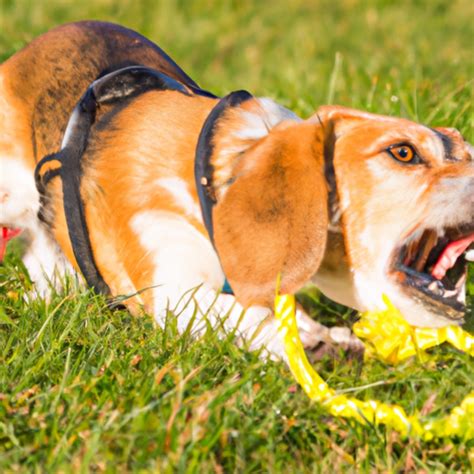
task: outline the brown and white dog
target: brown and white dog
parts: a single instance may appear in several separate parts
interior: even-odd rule
[[[59,27],[39,37],[0,66],[0,263],[9,239],[21,233],[29,245],[24,260],[38,291],[42,294],[47,293],[55,268],[61,271],[68,266],[56,244],[38,221],[39,197],[33,178],[34,168],[38,160],[47,154],[59,149],[69,117],[74,106],[87,86],[100,75],[125,66],[140,64],[149,66],[179,80],[191,88],[198,87],[160,48],[142,36],[121,26],[100,22],[89,21],[70,24]]]
[[[277,279],[281,274],[281,291],[292,293],[311,281],[332,299],[362,311],[383,307],[382,295],[387,295],[411,324],[436,327],[463,321],[467,253],[474,241],[474,166],[472,149],[454,129],[433,129],[404,119],[381,116],[340,107],[324,106],[306,121],[268,99],[258,99],[241,90],[222,99],[202,96],[182,83],[169,83],[164,87],[135,96],[98,118],[95,124],[79,116],[91,105],[76,106],[61,153],[50,157],[38,167],[38,179],[45,196],[44,216],[62,250],[76,268],[83,268],[113,296],[134,295],[123,301],[133,312],[144,306],[162,324],[168,308],[178,315],[178,327],[184,331],[192,321],[197,325],[205,318],[223,318],[222,324],[253,338],[255,346],[263,343],[274,354],[283,354],[271,308]],[[301,313],[298,318],[301,333],[309,346],[323,329]],[[68,166],[79,157],[80,179],[72,193],[66,182]],[[96,103],[101,92],[108,97],[118,88],[114,78],[110,90],[100,82],[88,90]],[[70,221],[79,218],[87,231],[71,232]],[[226,277],[236,296],[220,293]],[[88,252],[89,264],[80,265],[81,247]],[[71,207],[82,209],[79,217],[71,219],[67,215]]]

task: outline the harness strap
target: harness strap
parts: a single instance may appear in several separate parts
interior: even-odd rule
[[[214,169],[211,160],[213,149],[213,140],[215,132],[215,127],[217,122],[229,107],[236,107],[253,97],[248,91],[241,90],[233,92],[221,99],[218,103],[212,110],[205,121],[200,133],[197,145],[195,157],[195,180],[198,193],[203,220],[213,246],[215,247],[214,236],[212,211],[216,201],[213,185],[213,173]],[[226,278],[222,291],[223,293],[234,294]]]
[[[216,202],[213,186],[213,173],[214,169],[211,162],[211,158],[213,151],[213,141],[216,123],[228,108],[238,106],[245,101],[251,99],[252,95],[246,91],[242,90],[233,92],[221,99],[206,118],[198,139],[195,158],[195,180],[201,207],[203,219],[211,241],[214,246],[214,236],[213,227],[212,210]]]
[[[44,195],[45,188],[50,180],[56,176],[60,176],[62,183],[64,209],[69,236],[76,261],[87,283],[98,293],[110,295],[110,289],[98,269],[91,244],[86,219],[84,202],[81,196],[80,189],[83,172],[81,159],[86,149],[92,125],[95,123],[97,110],[102,104],[114,104],[134,97],[151,90],[174,90],[190,96],[192,91],[179,82],[160,72],[143,66],[131,66],[110,73],[95,81],[91,84],[74,109],[68,123],[61,147],[59,152],[45,157],[39,162],[35,170],[35,179],[40,194]],[[58,161],[59,167],[47,170],[42,174],[42,167],[54,161]],[[192,92],[207,96],[213,95],[193,88]]]

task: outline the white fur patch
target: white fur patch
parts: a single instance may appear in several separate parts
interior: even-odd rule
[[[44,297],[48,296],[52,287],[59,289],[65,273],[75,273],[63,255],[58,246],[54,241],[45,231],[38,219],[37,214],[40,206],[39,197],[34,180],[34,174],[33,165],[27,166],[27,153],[24,147],[28,145],[18,140],[17,133],[21,124],[18,120],[18,112],[8,102],[4,86],[2,74],[0,72],[0,225],[22,229],[29,245],[23,258],[24,263],[35,286],[35,293]]]
[[[173,309],[184,293],[204,283],[215,289],[219,289],[225,280],[218,258],[210,241],[200,233],[183,217],[169,212],[159,211],[143,211],[136,214],[130,222],[131,229],[136,232],[142,245],[149,253],[154,262],[155,268],[153,283],[157,287],[153,290],[154,296],[154,310],[155,316],[158,320],[167,308]],[[187,327],[188,321],[183,321],[183,325]]]
[[[233,134],[237,138],[245,140],[258,140],[268,135],[269,131],[281,122],[285,120],[302,121],[296,114],[268,98],[256,98],[259,107],[252,111],[242,110],[241,115],[245,122],[245,126],[237,131]]]
[[[48,298],[52,288],[59,290],[66,275],[76,275],[76,273],[71,265],[65,257],[57,244],[43,228],[38,221],[38,225],[28,229],[32,236],[32,240],[23,258],[23,261],[35,286],[35,293],[44,298]]]
[[[0,224],[21,228],[25,228],[35,220],[39,204],[39,198],[34,181],[33,168],[28,167],[25,161],[25,151],[22,144],[16,135],[18,126],[17,110],[10,105],[4,84],[4,80],[0,72]]]
[[[28,244],[23,261],[35,286],[35,293],[43,297],[47,297],[52,287],[59,289],[63,278],[66,273],[74,274],[71,266],[66,260],[55,241],[46,233],[38,219],[37,215],[39,207],[39,195],[35,186],[32,170],[25,166],[21,160],[17,159],[6,158],[0,155],[0,216],[0,224],[10,227],[23,229]]]
[[[187,215],[191,216],[200,221],[202,218],[200,207],[191,194],[187,183],[183,180],[179,178],[160,178],[155,180],[155,184],[164,189],[169,193],[174,200],[174,203],[185,211]]]
[[[277,333],[277,325],[270,309],[262,307],[251,307],[245,311],[232,295],[218,294],[224,282],[224,276],[217,256],[210,242],[182,217],[169,212],[148,210],[140,212],[134,216],[130,223],[132,230],[138,234],[142,245],[148,252],[155,265],[153,280],[154,308],[154,315],[158,324],[164,326],[169,309],[176,315],[179,332],[185,332],[191,324],[191,332],[195,334],[204,330],[209,323],[223,333],[234,330],[238,340],[247,342],[252,350],[264,346],[273,357],[283,357],[284,352],[282,343]]]
[[[37,221],[36,215],[39,208],[39,196],[34,181],[33,170],[29,168],[19,159],[15,159],[5,156],[0,153],[0,197],[0,224],[6,225],[12,227],[27,228]]]

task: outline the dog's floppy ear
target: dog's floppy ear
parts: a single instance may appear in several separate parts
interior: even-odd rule
[[[341,106],[334,105],[326,105],[318,108],[317,112],[306,121],[320,125],[322,129],[322,134],[324,138],[324,159],[325,175],[328,187],[329,224],[331,229],[341,231],[341,219],[342,211],[340,201],[340,194],[341,176],[336,177],[336,168],[339,170],[343,169],[347,163],[345,162],[335,164],[335,151],[336,141],[349,129],[362,120],[367,119],[375,119],[378,117],[369,113]]]
[[[214,229],[214,242],[227,278],[242,304],[272,304],[277,278],[281,274],[281,292],[293,292],[299,289],[316,271],[324,254],[327,230],[327,189],[324,175],[322,127],[318,124],[303,122],[290,112],[267,99],[257,99],[247,96],[242,100],[233,100],[229,95],[215,108],[220,107],[219,113],[214,115],[210,128],[213,132],[208,136],[214,205],[212,213]]]

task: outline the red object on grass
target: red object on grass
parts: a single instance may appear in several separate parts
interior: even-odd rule
[[[0,244],[0,262],[2,262],[4,258],[8,241],[15,237],[21,233],[21,229],[17,228],[2,227],[1,229]]]

